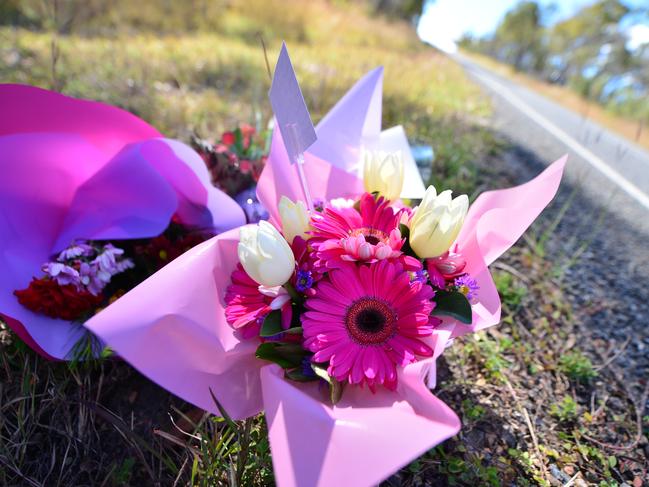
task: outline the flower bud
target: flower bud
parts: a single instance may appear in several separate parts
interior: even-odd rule
[[[285,196],[282,196],[278,206],[283,230],[283,234],[288,243],[291,244],[296,236],[299,236],[306,240],[310,237],[307,233],[311,228],[309,221],[309,215],[303,202],[299,201],[295,203]]]
[[[240,227],[240,241],[238,245],[238,257],[246,273],[259,284],[269,287],[283,285],[289,280],[295,269],[295,261],[293,253],[286,240],[273,225],[266,221],[261,221],[258,225]]]
[[[443,191],[438,196],[434,187],[429,186],[420,205],[416,210],[410,222],[410,235],[409,242],[411,247],[420,258],[432,258],[444,254],[453,244],[459,233],[468,209],[468,199],[467,195],[461,195],[453,199],[450,190]]]
[[[453,251],[449,251],[437,257],[427,260],[428,267],[429,271],[433,265],[445,279],[450,280],[463,274],[464,269],[466,266],[466,259],[460,254]]]
[[[404,165],[402,157],[399,152],[391,153],[368,151],[364,151],[363,155],[364,163],[364,182],[365,190],[370,193],[377,192],[382,196],[389,200],[394,200],[398,199],[401,193],[404,181]]]

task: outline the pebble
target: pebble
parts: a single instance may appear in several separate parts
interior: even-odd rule
[[[580,477],[579,477],[575,479],[573,485],[577,487],[589,487],[587,482],[585,481]]]
[[[566,483],[572,478],[558,468],[556,464],[550,464],[549,466],[549,470],[552,476],[559,480],[562,483]]]

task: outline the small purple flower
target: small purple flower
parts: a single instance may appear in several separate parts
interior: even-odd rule
[[[79,272],[81,284],[93,295],[99,295],[107,283],[107,282],[99,278],[98,274],[99,270],[97,265],[84,262],[80,264]]]
[[[320,198],[315,198],[313,201],[313,205],[315,210],[319,212],[325,211],[324,210],[324,209],[326,202],[324,199]]]
[[[296,278],[296,289],[300,292],[305,292],[312,287],[314,281],[311,270],[298,270]]]
[[[411,273],[410,275],[411,279],[411,282],[415,282],[426,283],[428,279],[428,277],[425,270],[422,269]]]
[[[98,276],[107,283],[111,277],[128,269],[134,267],[134,263],[129,259],[122,257],[124,250],[115,247],[111,244],[107,244],[103,247],[102,252],[90,263],[97,265],[99,269]]]
[[[467,274],[463,274],[463,275],[455,279],[454,284],[458,291],[465,295],[470,302],[477,297],[477,292],[480,288],[476,280]]]
[[[57,258],[57,261],[62,262],[75,259],[79,257],[87,257],[92,256],[95,252],[95,248],[83,241],[73,244],[67,248],[62,251]]]
[[[301,371],[304,376],[313,378],[317,377],[317,375],[313,369],[311,363],[311,356],[307,356],[302,359],[301,366]]]
[[[127,258],[123,258],[117,262],[117,272],[115,273],[120,273],[135,267],[134,263],[131,259]]]
[[[98,265],[100,270],[106,272],[111,276],[117,273],[117,258],[125,252],[123,250],[115,247],[111,244],[107,244],[103,247],[102,252],[91,262]]]
[[[55,280],[58,284],[63,286],[71,284],[79,288],[80,283],[80,277],[78,271],[71,267],[62,263],[56,262],[49,262],[44,264],[42,268],[43,272]]]
[[[58,259],[64,262],[47,262],[43,267],[43,271],[54,279],[61,285],[74,284],[78,290],[85,290],[94,295],[99,295],[114,275],[134,267],[133,261],[127,258],[123,258],[124,250],[115,247],[111,244],[107,244],[100,248],[100,253],[97,254],[98,248],[84,242],[80,242],[69,247],[59,254]],[[74,267],[65,263],[70,262]]]

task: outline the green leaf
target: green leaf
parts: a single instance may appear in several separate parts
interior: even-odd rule
[[[325,366],[318,364],[311,363],[311,366],[316,375],[322,379],[328,382],[329,386],[329,393],[331,404],[333,405],[337,404],[340,400],[342,396],[343,388],[343,384],[332,377],[328,373]]]
[[[308,355],[307,351],[303,349],[301,345],[293,343],[268,342],[261,344],[257,349],[255,357],[275,363],[286,369],[291,369],[300,366],[304,357]]]
[[[294,303],[300,303],[303,301],[303,297],[299,294],[292,284],[291,284],[287,282],[283,287],[286,289],[291,299]]]
[[[448,316],[466,324],[472,324],[472,311],[470,303],[464,294],[457,291],[450,291],[440,290],[436,292],[435,298],[436,306],[432,314],[437,315]]]
[[[237,425],[219,401],[211,388],[209,388],[209,392],[221,415],[229,427],[235,432],[237,431]]]
[[[311,367],[316,375],[329,383],[331,383],[331,378],[328,373],[326,369],[327,368],[318,364],[312,363],[311,362]]]
[[[237,154],[237,155],[241,155],[244,151],[243,140],[243,136],[242,132],[238,126],[233,132],[235,139],[234,147]]]
[[[332,406],[338,403],[342,397],[343,388],[343,384],[332,377],[330,385],[330,399]]]
[[[303,332],[303,328],[300,326],[296,326],[298,327],[293,327],[285,330],[282,332],[289,334],[302,334]]]
[[[300,382],[311,382],[319,379],[311,375],[305,375],[301,367],[294,369],[290,370],[286,370],[285,374],[288,379]]]
[[[267,337],[274,336],[284,331],[281,324],[281,310],[274,310],[267,315],[264,320],[260,332],[260,337]]]
[[[112,349],[108,346],[105,346],[101,352],[100,357],[100,358],[105,359],[112,356],[114,353]]]

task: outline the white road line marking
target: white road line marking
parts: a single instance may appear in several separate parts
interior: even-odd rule
[[[633,184],[626,179],[618,172],[605,163],[604,161],[582,145],[576,140],[539,113],[501,84],[474,70],[472,73],[479,77],[485,84],[519,110],[530,118],[547,131],[557,138],[611,181],[617,185],[625,192],[648,210],[649,210],[649,196]]]

